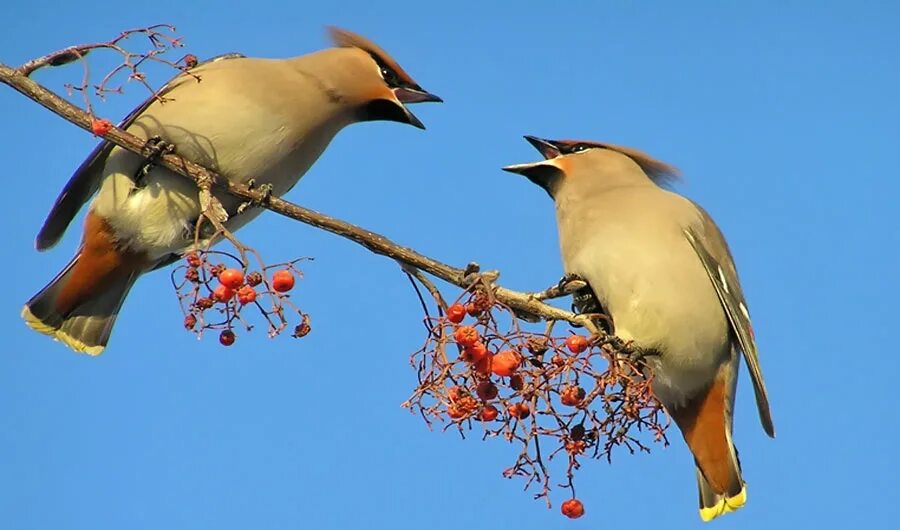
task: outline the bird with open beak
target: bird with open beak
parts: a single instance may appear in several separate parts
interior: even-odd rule
[[[701,517],[705,522],[745,505],[746,489],[732,435],[732,417],[740,354],[746,359],[755,392],[761,423],[766,433],[774,438],[774,429],[748,309],[727,243],[711,217],[697,204],[662,187],[677,176],[677,169],[638,150],[599,142],[567,140],[554,141],[525,136],[545,159],[538,162],[508,166],[502,169],[523,175],[547,192],[555,203],[564,272],[584,278],[599,304],[612,320],[616,335],[639,347],[652,371],[653,390],[677,425],[695,459]]]

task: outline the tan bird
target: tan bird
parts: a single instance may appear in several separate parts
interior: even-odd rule
[[[126,117],[121,126],[132,134],[148,140],[155,137],[175,146],[180,156],[209,167],[235,182],[269,186],[276,197],[289,191],[318,158],[338,131],[354,122],[388,120],[425,128],[405,104],[441,100],[423,89],[382,49],[363,37],[332,27],[329,32],[337,47],[289,59],[248,58],[235,54],[206,62],[174,78],[158,92],[165,102],[152,97]],[[70,179],[54,205],[35,242],[39,251],[54,246],[85,202],[96,193],[86,217],[81,247],[68,265],[23,308],[22,315],[29,327],[62,341],[76,351],[99,355],[107,344],[115,319],[131,285],[141,274],[169,264],[193,242],[193,228],[199,216],[198,189],[193,182],[159,166],[144,172],[147,160],[105,142],[96,148]],[[223,193],[216,194],[231,218],[225,225],[234,231],[262,212],[256,207],[236,215],[240,200]]]
[[[525,137],[546,159],[540,162],[509,166],[503,169],[524,175],[547,192],[555,201],[564,272],[585,278],[604,312],[612,318],[616,335],[640,347],[652,369],[654,391],[680,429],[696,463],[701,517],[705,522],[745,505],[746,490],[732,436],[732,417],[740,350],[747,361],[755,392],[760,419],[766,433],[774,438],[774,429],[748,310],[730,251],[722,234],[708,214],[692,201],[660,187],[678,174],[676,169],[634,149],[587,141],[554,141]]]

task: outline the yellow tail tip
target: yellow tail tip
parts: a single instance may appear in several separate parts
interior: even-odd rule
[[[732,497],[721,497],[715,505],[710,507],[701,507],[699,511],[701,519],[706,523],[720,516],[737,510],[741,508],[746,504],[747,498],[746,485],[744,485],[739,493]]]
[[[73,337],[61,330],[52,326],[48,325],[34,315],[27,306],[24,306],[21,315],[27,325],[32,329],[38,332],[52,337],[56,340],[61,342],[76,352],[85,353],[92,356],[99,356],[103,351],[105,347],[97,345],[90,346]]]

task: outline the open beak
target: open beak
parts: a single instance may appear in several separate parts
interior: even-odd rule
[[[523,136],[531,145],[537,149],[546,160],[558,157],[560,154],[560,150],[552,141],[528,135]]]
[[[505,171],[522,175],[543,189],[552,197],[556,183],[564,172],[557,164],[556,159],[560,154],[560,150],[552,142],[532,136],[525,136],[526,140],[540,152],[545,159],[537,162],[511,165],[501,168]]]
[[[403,106],[407,116],[409,124],[421,129],[425,129],[424,124],[408,109],[407,104],[411,104],[427,102],[443,102],[442,98],[436,95],[427,92],[423,90],[418,90],[406,87],[398,87],[393,90],[394,96]]]

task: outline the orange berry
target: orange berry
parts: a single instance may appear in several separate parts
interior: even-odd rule
[[[475,372],[484,377],[490,377],[492,369],[492,365],[493,355],[486,354],[479,360],[474,363]]]
[[[274,272],[272,280],[272,288],[276,291],[282,293],[289,291],[294,287],[295,281],[294,277],[290,270],[285,269]]]
[[[196,326],[197,320],[196,316],[192,314],[187,314],[184,319],[184,326],[186,330],[191,330]]]
[[[236,335],[230,330],[223,330],[220,334],[219,339],[220,343],[224,346],[231,346],[235,341]]]
[[[91,123],[91,129],[94,135],[98,136],[102,136],[108,133],[112,127],[112,123],[106,119],[102,119],[92,118]]]
[[[491,400],[497,397],[498,393],[498,389],[496,385],[490,381],[483,381],[478,384],[476,389],[476,393],[480,399],[487,401]]]
[[[243,273],[239,270],[231,268],[221,271],[218,275],[219,283],[231,289],[238,289],[243,284],[244,280]]]
[[[515,350],[504,350],[495,355],[492,361],[492,370],[494,374],[503,377],[509,377],[514,373],[521,363],[521,357]]]
[[[473,344],[465,348],[460,356],[466,361],[472,363],[476,363],[482,360],[488,353],[486,347],[481,341],[478,341]]]
[[[245,305],[253,302],[256,300],[257,294],[253,287],[247,285],[243,285],[237,292],[238,301],[243,305]]]
[[[456,386],[452,386],[447,391],[447,395],[449,399],[453,402],[457,401],[468,394],[464,387]]]
[[[460,407],[456,405],[450,405],[447,410],[448,414],[451,419],[460,419],[466,416],[465,410]]]
[[[570,352],[577,354],[582,352],[586,350],[588,346],[588,340],[584,337],[580,335],[570,335],[566,340],[566,345]]]
[[[465,348],[473,345],[478,341],[479,337],[477,330],[473,327],[469,326],[460,326],[454,333],[454,340],[459,344]]]
[[[577,519],[584,515],[585,510],[581,501],[573,498],[562,503],[561,510],[562,514],[572,519]]]
[[[507,409],[507,411],[511,417],[520,419],[524,419],[530,416],[530,409],[528,404],[524,402],[514,404],[510,405]]]
[[[479,415],[480,420],[488,422],[495,420],[499,414],[498,410],[492,405],[488,404],[483,407]]]
[[[456,303],[448,307],[447,312],[447,318],[450,322],[459,324],[464,319],[466,315],[466,309],[462,304]]]
[[[572,385],[563,389],[560,395],[562,404],[568,406],[576,406],[580,404],[586,395],[585,390],[579,386]]]
[[[234,295],[234,290],[225,285],[221,284],[214,289],[212,297],[218,302],[227,303]]]

